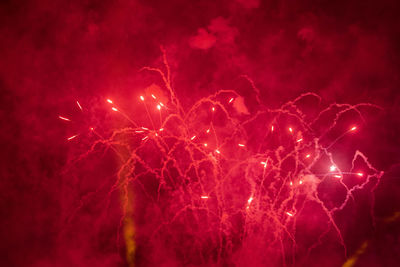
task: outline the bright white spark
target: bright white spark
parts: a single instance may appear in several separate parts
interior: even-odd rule
[[[336,170],[336,166],[332,165],[330,167],[330,171],[332,172]]]
[[[239,142],[238,146],[242,147],[246,146],[244,144],[240,144]]]
[[[264,167],[265,169],[267,166],[267,162],[260,162],[260,165],[261,163]]]

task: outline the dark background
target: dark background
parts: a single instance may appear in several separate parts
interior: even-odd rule
[[[91,227],[95,211],[89,211],[77,217],[88,217],[74,224],[78,226],[66,236],[62,234],[71,215],[80,204],[79,193],[73,191],[79,178],[67,175],[63,172],[70,156],[81,149],[78,144],[65,143],[65,138],[75,133],[80,126],[71,129],[58,119],[58,114],[69,114],[73,117],[79,117],[74,105],[77,99],[92,112],[100,109],[104,98],[110,96],[128,106],[128,100],[138,96],[155,76],[138,71],[144,66],[161,66],[160,45],[166,49],[177,94],[186,109],[198,99],[221,89],[232,89],[245,96],[249,89],[248,84],[237,80],[238,75],[245,74],[252,78],[261,92],[261,99],[265,105],[274,108],[304,92],[312,91],[320,95],[326,103],[337,102],[355,103],[368,102],[380,105],[384,111],[370,112],[359,138],[359,149],[365,153],[376,168],[386,172],[376,192],[376,214],[378,224],[376,230],[368,229],[349,239],[350,252],[354,253],[363,241],[368,240],[370,244],[359,260],[359,266],[396,266],[400,252],[399,198],[400,190],[400,130],[399,108],[400,7],[397,0],[365,1],[263,1],[259,0],[213,1],[124,1],[5,1],[0,2],[0,119],[1,123],[0,238],[0,266],[54,266],[55,262],[64,262],[59,266],[124,266],[123,251],[115,249],[111,239],[97,237],[95,241],[80,233]],[[107,188],[100,178],[112,174],[114,166],[111,162],[98,177],[93,177],[78,188],[95,184]],[[329,247],[325,247],[313,263],[335,266],[344,262],[331,260]],[[107,221],[111,233],[117,230],[119,211],[112,211],[108,216],[117,218]],[[113,119],[103,114],[99,121]]]

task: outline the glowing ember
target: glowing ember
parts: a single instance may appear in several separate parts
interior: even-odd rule
[[[77,137],[78,135],[79,134],[75,135],[74,135],[66,139],[68,140],[68,141],[73,139]]]
[[[82,107],[79,102],[80,101],[76,101],[76,103],[80,110],[83,111]]]
[[[66,121],[72,121],[70,119],[60,116],[59,117],[60,119]]]

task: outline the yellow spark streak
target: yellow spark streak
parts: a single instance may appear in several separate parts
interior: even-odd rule
[[[83,111],[82,107],[78,101],[76,101],[76,103],[80,109],[82,111]]]
[[[68,121],[72,121],[70,119],[60,116],[58,117],[62,120]]]
[[[69,141],[77,137],[79,134],[72,136],[66,139]]]

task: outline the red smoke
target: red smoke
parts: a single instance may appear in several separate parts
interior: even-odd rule
[[[0,67],[2,141],[1,174],[1,261],[4,266],[128,266],[123,228],[124,195],[118,190],[110,191],[118,180],[116,174],[122,164],[112,147],[98,145],[82,161],[74,161],[90,149],[94,142],[109,138],[114,130],[132,126],[127,117],[147,128],[158,128],[160,121],[157,108],[148,102],[152,123],[139,97],[152,101],[152,94],[170,109],[172,101],[160,75],[143,67],[159,68],[166,72],[160,47],[165,49],[170,68],[172,85],[185,113],[200,99],[222,90],[232,90],[238,93],[218,96],[212,101],[223,103],[235,123],[245,121],[262,109],[275,109],[306,92],[313,92],[321,96],[321,101],[313,97],[305,98],[300,105],[308,121],[331,103],[373,103],[383,108],[362,108],[362,118],[355,111],[345,115],[334,129],[320,140],[324,147],[355,125],[357,129],[339,140],[331,151],[339,168],[349,171],[355,150],[360,150],[376,170],[386,172],[376,189],[374,180],[362,190],[356,190],[348,205],[335,215],[335,221],[343,236],[341,240],[322,208],[314,202],[305,202],[301,215],[292,210],[282,210],[282,220],[296,219],[295,247],[289,235],[282,234],[282,243],[271,244],[277,228],[259,229],[270,218],[252,217],[250,229],[244,215],[262,202],[252,194],[252,185],[239,170],[227,178],[222,188],[224,205],[215,203],[214,180],[206,180],[203,191],[187,192],[191,179],[205,179],[212,166],[205,164],[203,174],[179,176],[170,165],[162,188],[156,176],[142,175],[132,185],[134,211],[130,215],[135,223],[136,266],[218,265],[223,266],[293,266],[340,266],[347,260],[341,242],[345,243],[348,259],[356,255],[358,266],[396,266],[399,253],[399,111],[399,9],[397,1],[347,1],[290,3],[286,1],[83,1],[3,1],[0,5],[1,60]],[[246,133],[224,148],[216,147],[216,141],[205,136],[213,105],[205,103],[187,122],[191,129],[199,129],[196,133],[190,132],[185,142],[207,142],[207,149],[218,149],[219,153],[245,160],[253,156],[258,145],[264,149],[274,149],[283,144],[293,148],[301,142],[309,142],[322,133],[339,109],[324,114],[311,133],[302,129],[300,136],[298,122],[286,117],[274,124],[271,113],[247,125]],[[328,208],[338,207],[345,197],[347,191],[332,177],[319,184],[319,196]],[[350,188],[361,184],[373,171],[359,157],[354,163],[363,176],[343,174],[343,183]],[[165,161],[151,137],[139,154],[156,169]],[[219,136],[229,134],[236,129],[217,105],[213,117]],[[197,212],[189,211],[154,235],[155,229],[181,207],[182,203],[208,208]],[[292,180],[304,198],[309,197],[320,178],[306,174],[303,180]],[[191,162],[183,147],[171,155],[182,169]],[[254,163],[246,177],[261,177],[266,158]],[[179,136],[183,130],[177,121],[164,128],[175,136]],[[133,147],[142,142],[143,134],[140,139],[116,137]],[[312,170],[316,174],[329,172],[330,160],[325,159],[320,170]],[[259,142],[273,124],[275,136]],[[280,133],[292,126],[296,139],[290,139],[290,132]],[[112,99],[116,106],[108,105],[106,98]],[[140,172],[144,166],[136,166],[135,172]],[[303,155],[313,154],[311,147]],[[293,168],[290,161],[284,170]],[[60,120],[59,115],[72,121]],[[65,139],[78,135],[69,142]],[[282,246],[287,253],[282,257]],[[158,196],[164,203],[154,200]]]

